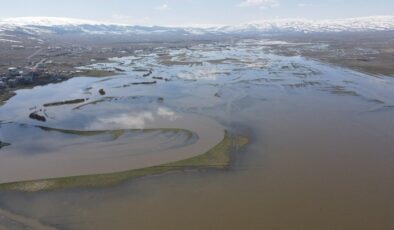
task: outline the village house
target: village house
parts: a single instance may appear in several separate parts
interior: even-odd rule
[[[7,83],[9,87],[16,87],[17,85],[17,80],[15,79],[9,79]]]
[[[6,87],[6,86],[5,82],[1,80],[0,83],[0,89],[5,89]]]
[[[19,69],[15,67],[12,67],[8,68],[8,75],[11,77],[15,77],[19,75],[20,75],[19,70]]]

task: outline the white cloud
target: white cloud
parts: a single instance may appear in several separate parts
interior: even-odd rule
[[[245,0],[237,5],[240,7],[260,7],[258,8],[263,9],[270,8],[279,7],[280,4],[279,4],[278,0]]]
[[[168,10],[171,8],[166,4],[164,4],[156,8],[157,10],[164,11]]]
[[[297,6],[300,7],[306,7],[308,5],[304,3],[298,3]]]

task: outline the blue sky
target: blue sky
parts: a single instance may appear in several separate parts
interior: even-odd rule
[[[322,1],[312,0],[148,0],[65,0],[61,1],[51,0],[0,0],[0,18],[36,16],[68,17],[119,23],[151,25],[187,25],[220,24],[237,24],[266,19],[291,18],[322,19],[329,19],[381,15],[394,15],[394,0],[326,0]]]

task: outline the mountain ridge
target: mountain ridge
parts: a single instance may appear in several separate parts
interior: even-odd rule
[[[232,25],[205,27],[162,26],[147,26],[120,24],[68,18],[44,17],[32,17],[12,18],[0,20],[0,32],[8,32],[17,31],[35,35],[46,34],[76,33],[85,34],[116,34],[120,35],[125,34],[146,34],[169,33],[174,33],[174,32],[192,35],[221,34],[250,34],[273,33],[287,33],[296,32],[307,33],[330,32],[359,32],[382,31],[394,31],[394,16],[389,15],[387,16],[377,16],[316,21],[304,19],[280,19],[257,21],[250,23],[236,25]]]

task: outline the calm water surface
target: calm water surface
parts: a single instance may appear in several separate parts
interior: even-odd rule
[[[394,229],[394,79],[389,77],[375,77],[297,57],[283,57],[264,53],[267,41],[246,40],[237,43],[200,45],[185,49],[174,50],[163,48],[151,53],[138,53],[134,57],[115,59],[109,64],[102,64],[87,68],[123,68],[127,74],[104,79],[88,78],[76,78],[63,83],[21,91],[0,109],[1,137],[12,145],[0,150],[0,158],[15,149],[12,154],[18,154],[18,128],[22,124],[32,127],[42,124],[27,117],[31,111],[40,111],[44,103],[68,99],[87,98],[95,103],[84,105],[66,105],[53,108],[45,108],[48,118],[44,125],[49,127],[90,130],[121,128],[164,128],[182,118],[193,117],[182,127],[195,132],[201,127],[201,133],[213,139],[221,134],[223,130],[250,135],[251,143],[244,151],[236,154],[231,168],[223,171],[210,170],[175,172],[135,180],[113,187],[98,189],[80,189],[30,193],[0,192],[1,226],[59,229],[301,229]],[[169,147],[191,145],[181,135],[171,139]],[[107,91],[105,97],[97,93],[102,87]],[[33,159],[41,154],[24,153]],[[155,140],[150,137],[141,137],[148,143]],[[132,84],[155,81],[152,85]],[[151,68],[153,74],[145,76]],[[88,139],[94,143],[97,139]]]

